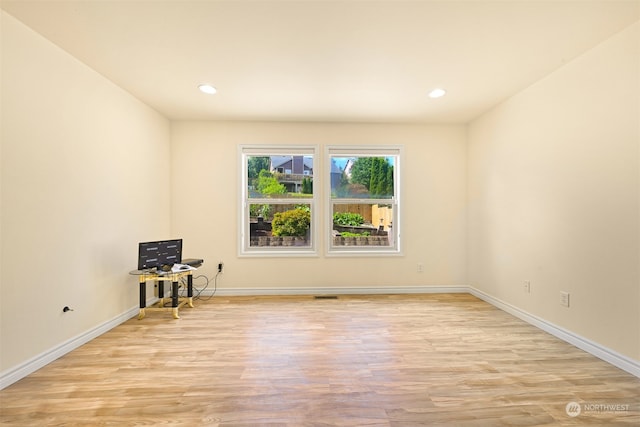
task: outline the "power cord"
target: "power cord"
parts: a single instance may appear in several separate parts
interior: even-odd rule
[[[215,294],[217,290],[217,282],[218,276],[222,273],[218,272],[213,278],[213,292],[205,298],[200,296],[209,286],[212,280],[204,275],[192,276],[194,296],[192,297],[197,300],[207,301],[211,299]],[[183,277],[181,280],[181,297],[184,297],[187,287],[187,279]],[[202,279],[200,278],[204,278],[205,282],[203,287],[199,288],[196,284],[196,280]]]

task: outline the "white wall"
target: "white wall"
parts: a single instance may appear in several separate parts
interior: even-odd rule
[[[469,223],[468,248],[470,285],[492,296],[629,357],[640,360],[639,194],[640,102],[640,27],[638,23],[593,49],[474,121],[469,125],[468,176]],[[560,291],[570,291],[570,308],[562,307],[559,302]],[[522,283],[531,280],[531,294],[525,294]]]
[[[202,271],[212,278],[219,260],[224,262],[225,270],[219,281],[220,288],[233,289],[339,288],[352,287],[367,289],[379,287],[466,285],[466,213],[465,208],[466,130],[464,126],[433,126],[365,124],[196,122],[173,122],[172,127],[172,175],[173,179],[172,232],[184,238],[184,255],[206,259]],[[325,145],[346,144],[400,144],[405,148],[402,168],[403,214],[403,256],[380,258],[327,258],[321,246],[318,258],[238,258],[237,251],[239,214],[237,207],[239,167],[238,144],[318,144],[323,155]],[[417,273],[417,263],[424,263],[424,273]],[[315,180],[314,188],[321,184],[321,180]],[[322,245],[325,237],[323,231],[320,236]]]
[[[167,237],[170,231],[169,124],[167,120],[6,13],[2,12],[2,95],[1,245],[0,318],[0,372],[4,373],[138,306],[138,281],[127,273],[136,267],[137,243],[142,240]],[[62,308],[67,305],[75,310],[63,315]]]

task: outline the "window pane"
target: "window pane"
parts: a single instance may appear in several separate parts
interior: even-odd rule
[[[247,193],[249,198],[313,198],[313,156],[307,155],[272,155],[270,156],[247,156]]]
[[[249,243],[249,248],[264,247],[276,248],[283,247],[289,249],[293,246],[300,247],[311,247],[311,205],[302,203],[300,204],[249,204],[249,211],[250,238]]]
[[[327,146],[328,166],[329,177],[324,176],[325,182],[330,191],[326,191],[327,198],[326,221],[332,226],[327,228],[327,255],[354,256],[401,255],[400,230],[400,165],[402,154],[402,146],[342,146]]]
[[[239,233],[240,255],[257,256],[312,256],[316,254],[317,221],[314,207],[319,205],[313,190],[314,172],[314,162],[318,147],[305,145],[296,146],[270,145],[241,145],[239,151],[242,169],[241,181],[242,195],[239,206],[242,216]]]
[[[395,157],[391,156],[385,157],[376,157],[354,156],[346,157],[332,156],[331,161],[331,192],[332,198],[356,198],[365,199],[369,198],[382,199],[392,199],[394,195],[394,175]]]
[[[332,211],[333,224],[332,241],[332,246],[337,249],[354,246],[375,249],[375,247],[393,247],[394,234],[392,229],[394,214],[392,205],[357,203],[359,204],[342,204],[334,203]]]

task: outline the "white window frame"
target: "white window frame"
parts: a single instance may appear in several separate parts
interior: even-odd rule
[[[309,155],[313,156],[314,171],[323,170],[317,168],[321,166],[318,146],[312,145],[268,145],[238,145],[239,170],[240,176],[238,180],[239,184],[238,211],[240,220],[239,227],[238,256],[243,257],[276,257],[317,256],[318,241],[319,235],[318,231],[319,185],[314,185],[313,197],[301,199],[291,198],[249,198],[248,189],[248,173],[247,169],[248,157],[253,156],[296,155]],[[311,245],[302,247],[293,246],[271,247],[250,247],[250,204],[302,204],[309,204],[311,209],[311,220],[310,229]],[[319,177],[310,175],[315,181]]]
[[[401,182],[403,147],[394,145],[376,146],[367,145],[345,146],[330,145],[325,147],[324,160],[326,165],[323,169],[325,194],[324,201],[325,223],[325,251],[327,256],[402,256],[401,233],[402,218],[401,213]],[[333,157],[394,157],[394,196],[390,199],[382,199],[368,198],[364,199],[352,198],[332,198],[331,189],[331,166]],[[370,204],[384,204],[393,206],[393,218],[392,223],[393,243],[389,246],[338,246],[333,244],[333,218],[334,204],[357,204],[363,202]]]

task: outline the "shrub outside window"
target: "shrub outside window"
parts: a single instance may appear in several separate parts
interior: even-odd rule
[[[316,148],[312,146],[240,146],[241,170],[241,229],[238,255],[312,255],[316,254],[315,231],[316,225],[315,216],[316,196],[313,191],[314,167]]]
[[[326,252],[330,255],[381,255],[400,254],[400,174],[401,148],[393,146],[379,147],[358,147],[331,146],[327,147],[328,173],[326,188],[328,189],[326,223],[330,225]]]

